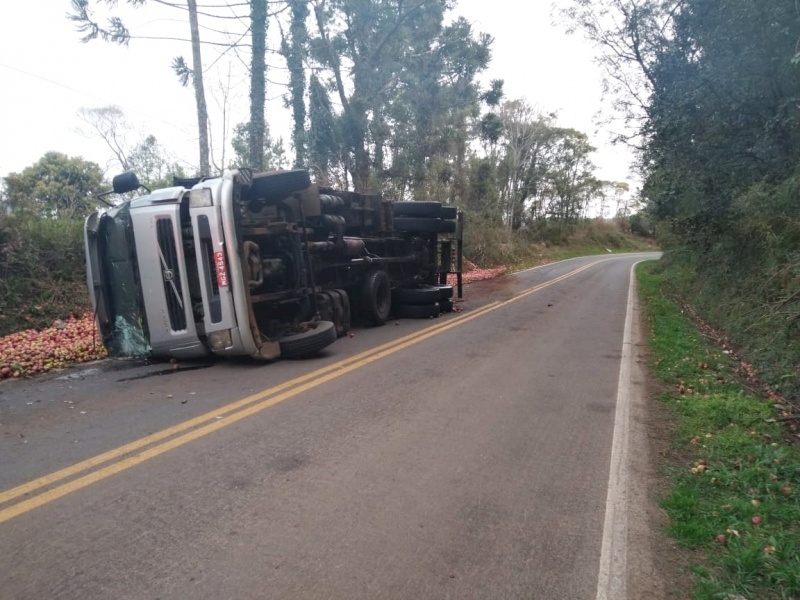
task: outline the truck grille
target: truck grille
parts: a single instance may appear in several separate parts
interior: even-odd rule
[[[164,291],[172,331],[180,331],[185,330],[187,326],[182,287],[180,277],[180,269],[172,222],[170,218],[161,218],[156,221],[157,233],[157,240],[159,248],[159,257],[161,262]]]
[[[208,217],[204,215],[198,215],[198,236],[200,240],[202,251],[202,259],[207,278],[210,285],[208,291],[208,300],[209,316],[212,323],[218,323],[222,321],[222,307],[220,299],[220,294],[218,278],[215,260],[215,253],[214,249],[210,223]]]

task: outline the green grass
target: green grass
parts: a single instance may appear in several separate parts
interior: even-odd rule
[[[700,551],[706,560],[691,569],[696,583],[694,597],[702,600],[743,598],[764,599],[794,599],[800,596],[800,449],[791,442],[784,427],[773,419],[778,416],[772,405],[744,391],[734,376],[736,366],[725,353],[707,343],[681,309],[663,293],[665,277],[653,268],[654,263],[644,263],[638,267],[639,290],[650,329],[651,372],[665,385],[659,400],[667,404],[676,417],[672,438],[676,455],[683,458],[666,466],[670,491],[661,504],[671,518],[668,533],[684,548]],[[717,537],[725,536],[724,544]]]

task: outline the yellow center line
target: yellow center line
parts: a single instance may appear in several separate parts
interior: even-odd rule
[[[111,450],[0,493],[0,505],[42,487],[62,480],[155,443],[244,407],[251,403],[341,368],[376,352],[417,336],[420,332],[415,332],[353,356],[246,397],[234,402]],[[423,331],[437,330],[447,323],[440,323],[422,330]],[[496,302],[475,311],[482,311]]]
[[[297,395],[456,327],[467,323],[477,318],[573,276],[607,259],[603,259],[589,264],[531,288],[503,302],[494,302],[465,315],[421,330],[263,391],[117,448],[14,488],[0,494],[0,504],[39,489],[193,428],[193,430],[42,493],[0,511],[1,523],[181,446]]]

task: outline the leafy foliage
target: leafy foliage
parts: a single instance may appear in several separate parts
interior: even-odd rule
[[[523,100],[509,100],[496,105],[493,110],[477,120],[477,128],[484,145],[485,157],[476,157],[471,161],[469,189],[465,204],[469,208],[503,222],[509,230],[531,229],[543,230],[535,225],[538,221],[551,220],[560,221],[566,233],[571,224],[586,216],[589,205],[606,202],[606,187],[615,191],[614,199],[620,207],[628,190],[626,184],[600,181],[595,175],[591,156],[595,149],[589,144],[587,135],[576,130],[557,126],[554,115],[542,113]]]
[[[173,177],[184,177],[185,173],[182,166],[172,159],[164,148],[153,135],[149,135],[132,148],[128,157],[128,165],[127,170],[131,170],[136,173],[141,183],[152,190],[162,187],[168,187],[172,185]]]
[[[54,219],[28,214],[16,214],[0,215],[0,336],[28,327],[45,327],[58,318],[64,318],[71,313],[82,314],[90,306],[86,287],[82,231],[83,221],[75,219]]]
[[[627,112],[642,143],[643,194],[668,252],[666,258],[673,267],[674,285],[737,344],[744,347],[766,376],[790,394],[800,394],[800,309],[798,237],[800,214],[798,195],[800,152],[800,80],[796,58],[800,23],[795,3],[734,0],[722,3],[709,0],[607,0],[601,4],[575,0],[569,14],[575,24],[607,50],[602,60],[611,78],[619,82],[627,72],[635,83],[625,93],[628,108],[636,104],[636,120]]]
[[[56,152],[48,152],[38,162],[19,173],[10,173],[6,178],[6,202],[12,212],[51,218],[78,219],[87,215],[97,204],[97,195],[103,191],[103,173],[98,165],[78,157],[72,157]]]
[[[469,24],[461,18],[445,26],[444,15],[448,5],[444,0],[405,2],[394,0],[363,0],[352,2],[318,0],[312,4],[315,33],[309,40],[310,57],[319,70],[315,75],[321,85],[336,94],[342,108],[338,144],[343,151],[337,157],[357,188],[363,190],[386,182],[396,197],[412,196],[421,199],[452,193],[452,188],[463,185],[469,119],[477,113],[478,90],[474,77],[489,64],[491,37],[484,35],[475,37]],[[324,103],[319,86],[314,92],[320,109]],[[312,129],[315,117],[312,111]]]
[[[263,141],[264,145],[260,157],[251,157],[252,142],[249,123],[240,123],[235,126],[232,141],[234,157],[229,166],[235,168],[251,167],[260,164],[264,170],[287,168],[287,161],[285,155],[285,150],[282,139],[272,140],[268,130],[264,132]]]

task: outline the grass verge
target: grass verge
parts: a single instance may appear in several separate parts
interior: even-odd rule
[[[700,599],[794,599],[800,597],[800,449],[790,441],[771,404],[743,391],[735,378],[735,364],[723,351],[706,342],[677,304],[663,294],[664,276],[654,263],[643,263],[638,269],[639,290],[650,329],[651,373],[664,384],[658,400],[667,404],[676,417],[672,438],[676,459],[664,468],[671,492],[661,501],[671,521],[667,531],[682,547],[698,551],[706,560],[692,567],[696,585],[693,597]]]

